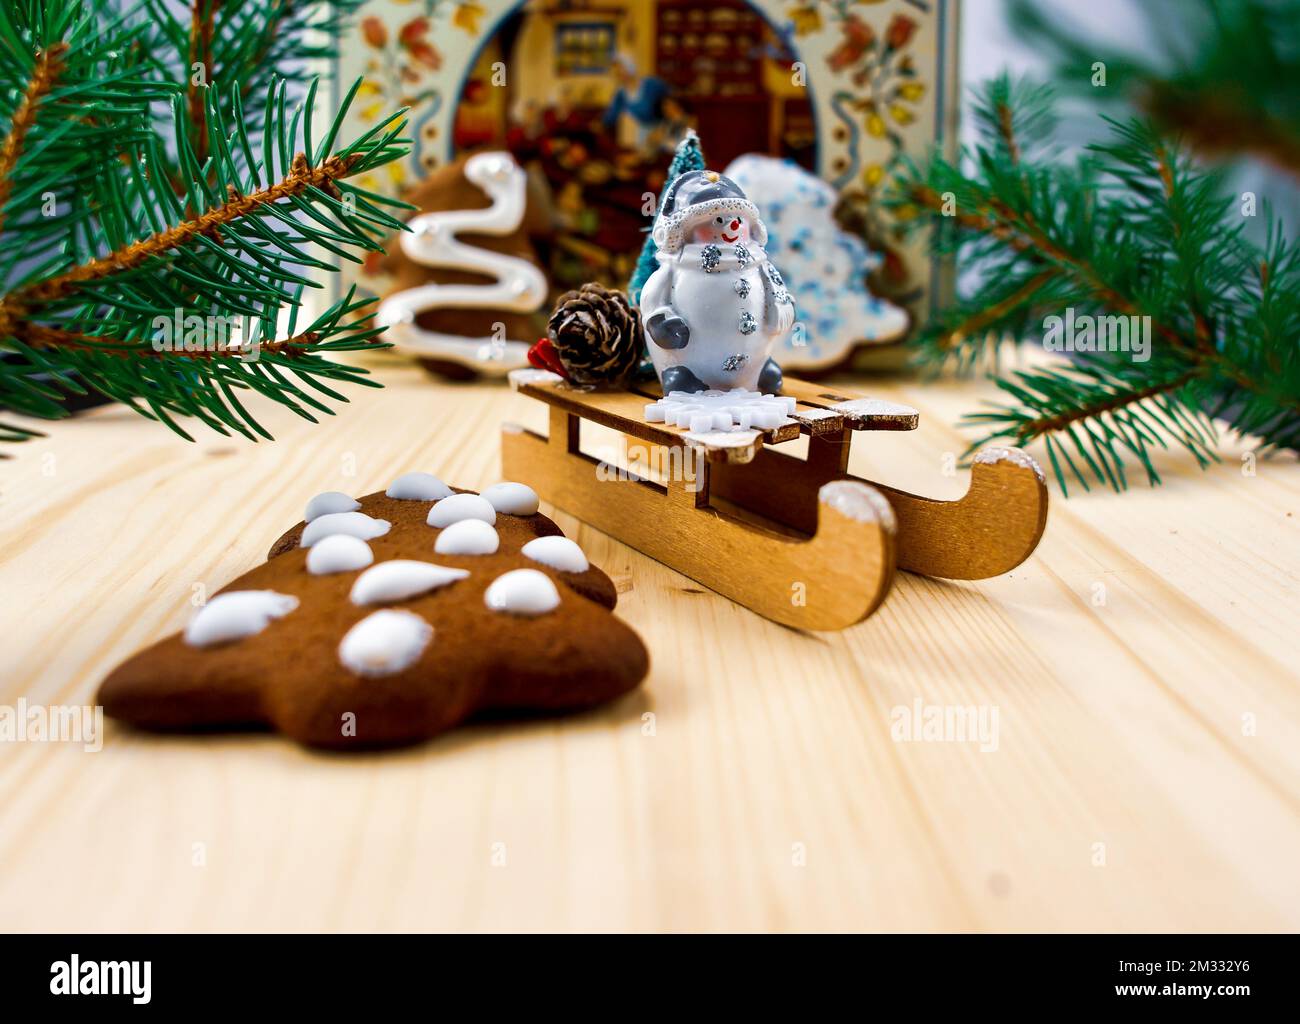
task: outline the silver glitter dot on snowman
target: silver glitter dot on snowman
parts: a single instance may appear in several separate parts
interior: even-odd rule
[[[639,300],[652,360],[666,393],[741,388],[777,395],[782,385],[781,369],[771,357],[772,346],[794,326],[794,305],[778,271],[770,264],[764,247],[767,235],[757,208],[731,179],[712,171],[691,171],[676,178],[668,188],[653,229],[659,266],[646,283]]]

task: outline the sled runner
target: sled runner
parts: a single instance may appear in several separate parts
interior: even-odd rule
[[[857,430],[915,430],[919,414],[911,408],[787,378],[782,394],[795,400],[794,409],[777,425],[724,431],[698,430],[645,421],[645,407],[662,396],[654,380],[625,391],[582,391],[543,371],[519,370],[509,376],[516,391],[550,406],[548,438],[514,425],[503,428],[503,476],[531,483],[544,500],[759,614],[787,625],[813,630],[841,629],[864,619],[878,607],[892,582],[894,568],[949,579],[983,579],[1010,571],[1032,554],[1045,526],[1048,498],[1042,471],[1030,456],[1015,448],[987,448],[975,456],[968,493],[957,501],[938,501],[851,476],[847,471],[851,440]],[[579,450],[579,425],[583,419],[617,430],[626,438],[628,468],[613,467]],[[810,437],[806,460],[768,447],[804,433]]]

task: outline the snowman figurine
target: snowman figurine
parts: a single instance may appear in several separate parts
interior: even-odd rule
[[[649,341],[650,355],[665,393],[743,388],[778,395],[782,385],[782,371],[769,355],[776,341],[793,327],[795,307],[782,278],[765,254],[766,231],[756,207],[731,179],[712,171],[691,171],[677,177],[666,194],[653,229],[659,266],[644,285],[639,304]]]

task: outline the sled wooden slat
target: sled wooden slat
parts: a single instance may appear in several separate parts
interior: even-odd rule
[[[842,434],[848,425],[844,417],[832,410],[808,406],[800,404],[790,416],[800,425],[802,432],[811,436],[826,436]]]
[[[647,422],[644,416],[645,406],[661,397],[657,391],[585,391],[571,387],[552,375],[531,371],[514,371],[510,376],[511,386],[520,393],[535,398],[580,417],[654,444],[675,447],[687,446],[704,451],[710,459],[746,463],[762,445],[792,440],[801,434],[801,425],[795,417],[774,428],[724,432],[695,433],[669,424]]]
[[[871,398],[855,392],[795,379],[786,378],[782,394],[796,398],[801,407],[827,411],[842,417],[846,425],[853,430],[899,431],[916,429],[919,419],[918,411],[906,405]]]
[[[709,460],[748,465],[762,447],[794,439],[801,433],[830,440],[842,436],[848,431],[878,430],[893,431],[916,429],[918,418],[916,410],[900,404],[873,399],[845,389],[828,387],[795,379],[786,379],[782,394],[796,399],[796,408],[787,421],[774,429],[695,433],[688,429],[644,420],[644,407],[663,396],[658,381],[638,382],[628,390],[611,391],[574,389],[554,375],[542,371],[522,370],[510,374],[513,389],[580,417],[654,444],[675,447],[687,446],[704,452]]]
[[[820,435],[835,433],[842,429],[895,431],[916,429],[920,418],[917,410],[901,404],[875,399],[854,391],[786,377],[782,391],[783,396],[796,398],[798,405],[791,418],[800,423],[805,434]],[[661,397],[662,391],[657,380],[635,384],[632,390],[652,401]]]

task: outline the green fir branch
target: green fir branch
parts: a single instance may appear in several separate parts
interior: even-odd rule
[[[1002,77],[977,96],[978,145],[955,164],[936,156],[924,168],[907,163],[883,201],[915,226],[929,226],[934,250],[976,270],[976,280],[960,298],[923,328],[916,343],[919,360],[934,367],[973,368],[1005,338],[1043,343],[1049,316],[1131,317],[1150,324],[1151,348],[1142,362],[1114,350],[1077,353],[1073,365],[996,377],[997,386],[1014,401],[968,418],[990,431],[983,439],[1028,444],[1042,437],[1062,488],[1070,475],[1086,487],[1089,479],[1120,489],[1127,487],[1124,460],[1137,460],[1151,483],[1160,482],[1150,459],[1153,448],[1178,444],[1203,466],[1214,460],[1212,419],[1222,419],[1241,433],[1257,437],[1265,451],[1300,444],[1300,257],[1266,208],[1271,240],[1262,251],[1247,240],[1236,200],[1224,193],[1218,176],[1198,168],[1181,147],[1144,122],[1110,122],[1110,139],[1068,162],[1052,152],[1044,127],[1050,124],[1050,94]]]
[[[349,181],[407,153],[402,110],[350,142],[339,141],[356,86],[324,129],[314,123],[315,79],[295,102],[288,79],[270,79],[256,119],[246,116],[241,83],[203,88],[199,119],[184,84],[159,80],[157,63],[143,56],[150,34],[139,7],[122,10],[104,0],[49,0],[0,10],[0,107],[5,133],[0,148],[0,332],[0,404],[21,414],[49,419],[65,415],[62,396],[92,388],[190,437],[179,421],[190,416],[221,433],[269,437],[243,403],[247,393],[260,393],[310,420],[345,398],[331,383],[372,385],[363,369],[335,362],[336,353],[384,345],[367,301],[350,294],[303,327],[297,326],[304,290],[335,269],[334,258],[361,262],[357,252],[380,251],[380,240],[403,225],[398,215],[409,206],[354,186]],[[21,440],[34,432],[12,424],[0,426],[0,440]],[[184,339],[165,337],[172,323],[191,325]],[[224,8],[232,16],[251,5],[228,2]],[[163,124],[156,119],[160,100],[170,113]]]

